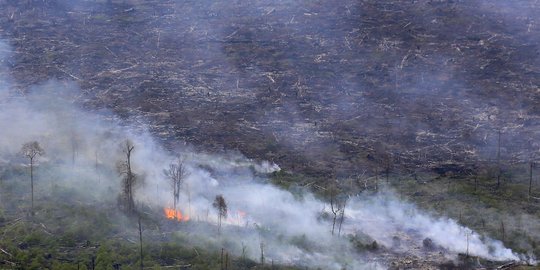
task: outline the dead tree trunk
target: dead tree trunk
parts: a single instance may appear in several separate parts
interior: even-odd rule
[[[466,232],[466,256],[469,257],[469,241],[470,233],[468,232]]]
[[[532,195],[532,187],[533,171],[533,162],[531,161],[529,165],[530,165],[529,172],[529,184],[528,195],[529,201]]]
[[[338,236],[340,236],[343,222],[344,221],[344,217],[345,207],[344,207],[341,212],[340,223],[339,222],[338,232]]]
[[[120,163],[118,169],[120,173],[124,175],[122,182],[122,193],[123,191],[122,197],[125,210],[130,213],[135,210],[134,197],[133,192],[135,184],[136,179],[136,175],[133,171],[131,163],[131,159],[134,148],[134,145],[127,139],[123,147],[123,151],[126,156],[126,160]]]
[[[131,154],[134,147],[133,146],[129,147],[128,145],[127,158],[128,178],[127,182],[128,194],[128,210],[131,211],[134,209],[133,187],[134,181],[134,176],[131,167]]]
[[[139,215],[138,224],[139,228],[140,246],[140,269],[143,270],[144,266],[143,265],[143,247],[142,236],[142,232],[141,219]]]
[[[33,142],[24,143],[21,149],[21,153],[27,158],[29,159],[30,163],[30,168],[31,188],[31,215],[35,214],[34,213],[34,184],[33,171],[34,163],[36,160],[37,156],[41,156],[45,153],[37,141],[33,141]]]
[[[341,209],[339,208],[338,204],[335,200],[335,195],[331,195],[331,202],[330,200],[331,207],[331,211],[333,214],[332,232],[331,230],[332,235],[334,235],[336,222],[338,213],[340,213]]]
[[[341,224],[343,221],[343,215],[346,202],[347,199],[339,198],[338,197],[338,193],[337,195],[338,189],[333,186],[329,188],[330,196],[330,201],[331,211],[333,215],[332,231],[331,232],[333,236],[335,232],[336,222],[338,219],[338,215],[341,215],[341,219],[338,230],[340,234],[341,230]]]
[[[246,259],[246,245],[245,247],[244,242],[242,242],[242,260],[245,261]]]
[[[375,191],[379,190],[378,189],[379,175],[379,173],[378,168],[376,168],[375,175]]]
[[[261,255],[260,260],[261,265],[264,265],[265,261],[264,252],[264,244],[262,241],[260,244]]]
[[[477,193],[478,183],[478,176],[475,176],[474,180],[475,184],[474,187],[474,191],[475,195]]]
[[[334,213],[333,222],[332,231],[332,235],[334,235],[336,220],[337,215],[338,214]]]
[[[497,157],[497,184],[496,188],[498,189],[500,188],[501,170],[500,160],[501,148],[501,130],[499,130],[498,133],[498,140]]]
[[[173,163],[169,164],[169,168],[166,170],[164,170],[164,174],[169,180],[172,188],[173,194],[173,209],[176,211],[181,189],[185,179],[189,174],[186,169],[186,167],[182,158],[178,157]]]
[[[388,185],[389,181],[389,177],[391,168],[391,157],[389,153],[386,157],[385,171],[386,177],[386,182]]]
[[[225,270],[228,270],[229,268],[229,254],[230,253],[226,252],[225,257]]]
[[[504,221],[501,220],[501,228],[502,240],[504,243],[505,239],[505,230]]]
[[[30,167],[31,185],[31,213],[33,216],[34,212],[34,189],[33,172],[33,165],[34,157],[30,158]]]
[[[220,270],[224,270],[224,248],[221,249],[220,264]]]
[[[225,200],[223,196],[221,195],[217,195],[212,205],[217,210],[218,214],[218,235],[222,234],[221,233],[222,218],[227,218],[227,205]]]

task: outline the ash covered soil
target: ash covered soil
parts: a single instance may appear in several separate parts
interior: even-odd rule
[[[387,169],[389,164],[397,168],[459,169],[494,158],[501,132],[501,159],[526,162],[538,148],[540,110],[539,3],[531,1],[382,1],[54,1],[1,1],[0,35],[14,48],[9,71],[21,88],[54,79],[76,80],[82,91],[73,96],[75,102],[93,110],[107,108],[131,122],[150,123],[150,130],[170,145],[180,140],[211,150],[236,149],[252,158],[271,160],[290,170],[308,174],[335,173],[351,174],[364,167],[373,173]]]

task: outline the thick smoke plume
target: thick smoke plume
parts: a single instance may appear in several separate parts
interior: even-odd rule
[[[190,215],[191,221],[200,224],[216,224],[217,212],[211,206],[216,195],[222,194],[228,202],[229,214],[225,221],[222,237],[216,240],[216,226],[193,226],[186,228],[190,233],[218,245],[228,243],[228,248],[240,256],[243,244],[250,259],[259,260],[261,246],[265,249],[266,261],[323,267],[327,269],[369,269],[384,268],[384,262],[371,262],[356,251],[352,243],[346,238],[331,235],[331,221],[324,217],[329,214],[328,204],[308,192],[295,194],[269,184],[264,175],[280,169],[275,163],[252,161],[236,153],[216,155],[193,151],[188,147],[183,149],[165,150],[141,127],[127,127],[106,112],[90,113],[79,109],[69,101],[78,91],[77,85],[69,82],[52,81],[23,90],[24,94],[9,85],[9,75],[2,78],[0,117],[0,160],[4,163],[14,162],[25,163],[18,153],[22,144],[28,141],[38,141],[48,153],[41,161],[49,169],[38,178],[38,186],[48,182],[75,187],[86,193],[93,191],[89,196],[113,203],[120,189],[120,180],[114,166],[123,158],[119,145],[128,138],[134,143],[133,167],[141,180],[135,195],[138,205],[148,205],[158,209],[172,206],[172,195],[163,171],[179,155],[183,157],[189,174],[182,188],[180,199],[180,210]],[[361,233],[392,250],[400,251],[400,247],[393,247],[394,236],[402,234],[407,236],[411,245],[421,246],[421,241],[428,237],[451,258],[468,250],[469,254],[492,260],[519,260],[519,255],[504,247],[501,242],[480,235],[446,218],[435,218],[419,210],[410,204],[397,200],[392,192],[367,195],[351,198],[346,210],[343,234],[351,237]]]

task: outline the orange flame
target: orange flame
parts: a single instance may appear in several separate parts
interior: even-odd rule
[[[171,208],[164,208],[164,212],[166,217],[171,220],[175,220],[175,219],[180,222],[185,222],[190,220],[190,217],[187,215],[183,215],[180,210],[175,210]]]

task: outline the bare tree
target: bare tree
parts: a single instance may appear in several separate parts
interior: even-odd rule
[[[169,180],[172,187],[173,195],[173,209],[177,210],[176,209],[177,204],[179,199],[180,191],[183,183],[185,179],[189,174],[187,171],[182,158],[178,157],[173,163],[169,164],[169,168],[164,170],[164,174]]]
[[[122,202],[124,207],[127,212],[131,212],[135,209],[133,192],[135,184],[137,179],[137,175],[133,172],[131,162],[131,156],[133,151],[135,147],[130,140],[126,140],[122,145],[122,150],[126,157],[125,161],[121,161],[117,166],[118,172],[123,175],[122,182]]]
[[[332,222],[332,235],[334,235],[334,232],[336,227],[336,223],[338,215],[339,214],[341,213],[341,205],[338,201],[338,194],[339,190],[338,189],[335,185],[331,185],[327,190],[330,197],[330,210],[334,216],[333,215]]]
[[[347,205],[347,201],[348,197],[347,194],[341,192],[338,187],[334,184],[327,188],[327,193],[330,198],[330,210],[333,214],[332,221],[332,235],[334,235],[336,228],[336,222],[338,222],[338,218],[339,216],[338,235],[342,234],[341,233],[341,227],[345,218],[345,206]]]
[[[342,207],[342,208],[340,212],[340,217],[338,231],[338,236],[342,235],[341,234],[342,226],[345,216],[344,217],[346,205],[348,197],[343,200]]]
[[[221,227],[222,219],[227,218],[227,205],[225,200],[223,196],[221,195],[217,195],[212,205],[218,212],[218,234],[222,233],[221,232]]]
[[[34,164],[37,160],[37,157],[45,154],[45,152],[42,147],[41,147],[37,141],[34,141],[30,142],[24,143],[21,149],[21,154],[25,157],[29,159],[30,163],[30,167],[31,189],[31,211],[33,215],[34,211],[33,213],[34,205],[34,183],[33,170]]]

